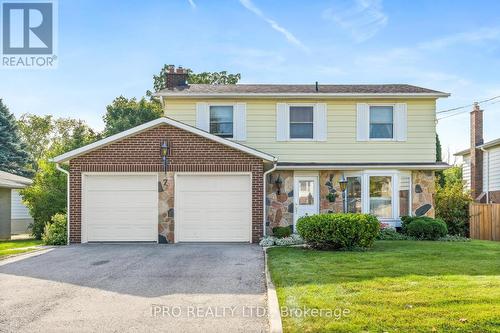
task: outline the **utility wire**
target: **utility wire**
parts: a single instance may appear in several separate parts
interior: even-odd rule
[[[475,103],[471,104],[470,104],[462,106],[444,110],[439,111],[435,112],[438,114],[445,113],[462,109],[467,108],[474,106]],[[497,96],[490,98],[478,102],[476,103],[480,104],[494,100],[500,98],[500,94],[499,96]]]

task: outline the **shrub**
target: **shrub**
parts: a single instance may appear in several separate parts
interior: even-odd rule
[[[375,216],[366,214],[341,213],[335,214],[321,214],[301,217],[297,223],[297,230],[300,236],[310,245],[317,248],[346,249],[364,248],[371,247],[380,229],[380,224]]]
[[[260,246],[265,247],[273,246],[275,243],[276,238],[272,236],[264,236],[259,243]]]
[[[67,223],[67,219],[65,214],[58,213],[53,216],[51,220],[52,222],[45,225],[44,232],[42,238],[43,242],[47,245],[65,245],[67,241],[67,229],[66,231]]]
[[[413,217],[403,222],[403,229],[405,234],[416,239],[423,240],[436,240],[447,235],[447,228],[445,223],[440,219],[435,219],[427,217]]]
[[[446,236],[439,238],[438,241],[447,242],[468,242],[472,240],[470,238],[454,235],[446,235]]]
[[[282,246],[299,245],[304,243],[304,241],[300,235],[296,234],[292,234],[288,237],[280,238],[275,239],[275,245],[278,246]]]
[[[409,237],[396,231],[395,229],[391,228],[382,228],[376,238],[378,240],[407,240],[410,238]]]
[[[453,235],[464,236],[468,235],[469,215],[469,204],[471,200],[469,194],[464,192],[462,184],[456,183],[458,184],[448,185],[445,187],[439,187],[436,192],[435,201],[436,216],[442,219],[446,223],[449,234]]]
[[[299,245],[304,243],[304,241],[300,235],[296,234],[292,234],[288,237],[281,238],[277,238],[273,236],[265,236],[265,237],[261,239],[259,245],[263,247],[276,246],[282,246]]]
[[[280,238],[289,237],[292,233],[290,227],[274,227],[272,230],[273,234],[275,237]]]

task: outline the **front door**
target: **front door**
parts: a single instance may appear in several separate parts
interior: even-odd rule
[[[318,180],[318,176],[298,176],[294,178],[294,213],[294,231],[295,229],[295,224],[298,219],[303,216],[308,215],[318,214],[319,212],[318,194],[319,194]]]

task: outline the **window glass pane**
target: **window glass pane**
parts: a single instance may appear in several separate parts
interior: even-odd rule
[[[233,107],[229,105],[230,106],[210,106],[210,133],[223,137],[229,137],[229,138],[233,136]]]
[[[348,212],[355,213],[361,213],[361,177],[347,177],[347,208]]]
[[[371,176],[369,185],[370,191],[369,195],[370,207],[370,213],[375,215],[380,218],[392,218],[392,180],[390,176]]]
[[[313,122],[313,107],[309,106],[290,106],[290,122]]]
[[[370,138],[393,138],[393,106],[370,106]]]
[[[393,108],[390,106],[370,106],[370,122],[373,123],[392,123],[393,121]]]
[[[392,124],[370,124],[370,138],[393,138],[393,128]]]
[[[410,207],[409,195],[410,193],[410,178],[407,176],[401,176],[400,178],[399,191],[399,215],[400,217],[409,215]]]
[[[310,180],[302,180],[300,181],[299,182],[299,205],[313,205],[314,203],[314,181]]]
[[[210,106],[210,121],[219,122],[224,121],[228,122],[232,122],[233,120],[233,107],[231,106]]]
[[[297,123],[291,123],[290,126],[290,138],[303,138],[312,139],[313,137],[313,124],[303,123],[305,124]]]

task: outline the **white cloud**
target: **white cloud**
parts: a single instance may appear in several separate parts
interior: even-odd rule
[[[324,19],[331,20],[341,27],[343,29],[349,32],[356,42],[362,42],[371,38],[388,23],[388,16],[383,11],[381,0],[355,0],[350,2],[337,3],[333,6],[324,10],[322,15]]]
[[[309,52],[309,49],[295,36],[289,31],[274,20],[268,17],[257,7],[255,5],[251,0],[238,0],[245,8],[253,13],[266,22],[275,30],[282,34],[286,39],[290,43],[294,45],[307,52]]]
[[[473,31],[467,32],[463,32],[449,35],[418,44],[418,48],[424,50],[440,49],[448,47],[459,44],[467,43],[467,44],[479,42],[488,41],[500,40],[500,28],[480,28]]]
[[[188,0],[188,1],[190,5],[193,9],[196,9],[197,7],[196,2],[195,4],[194,0]]]

